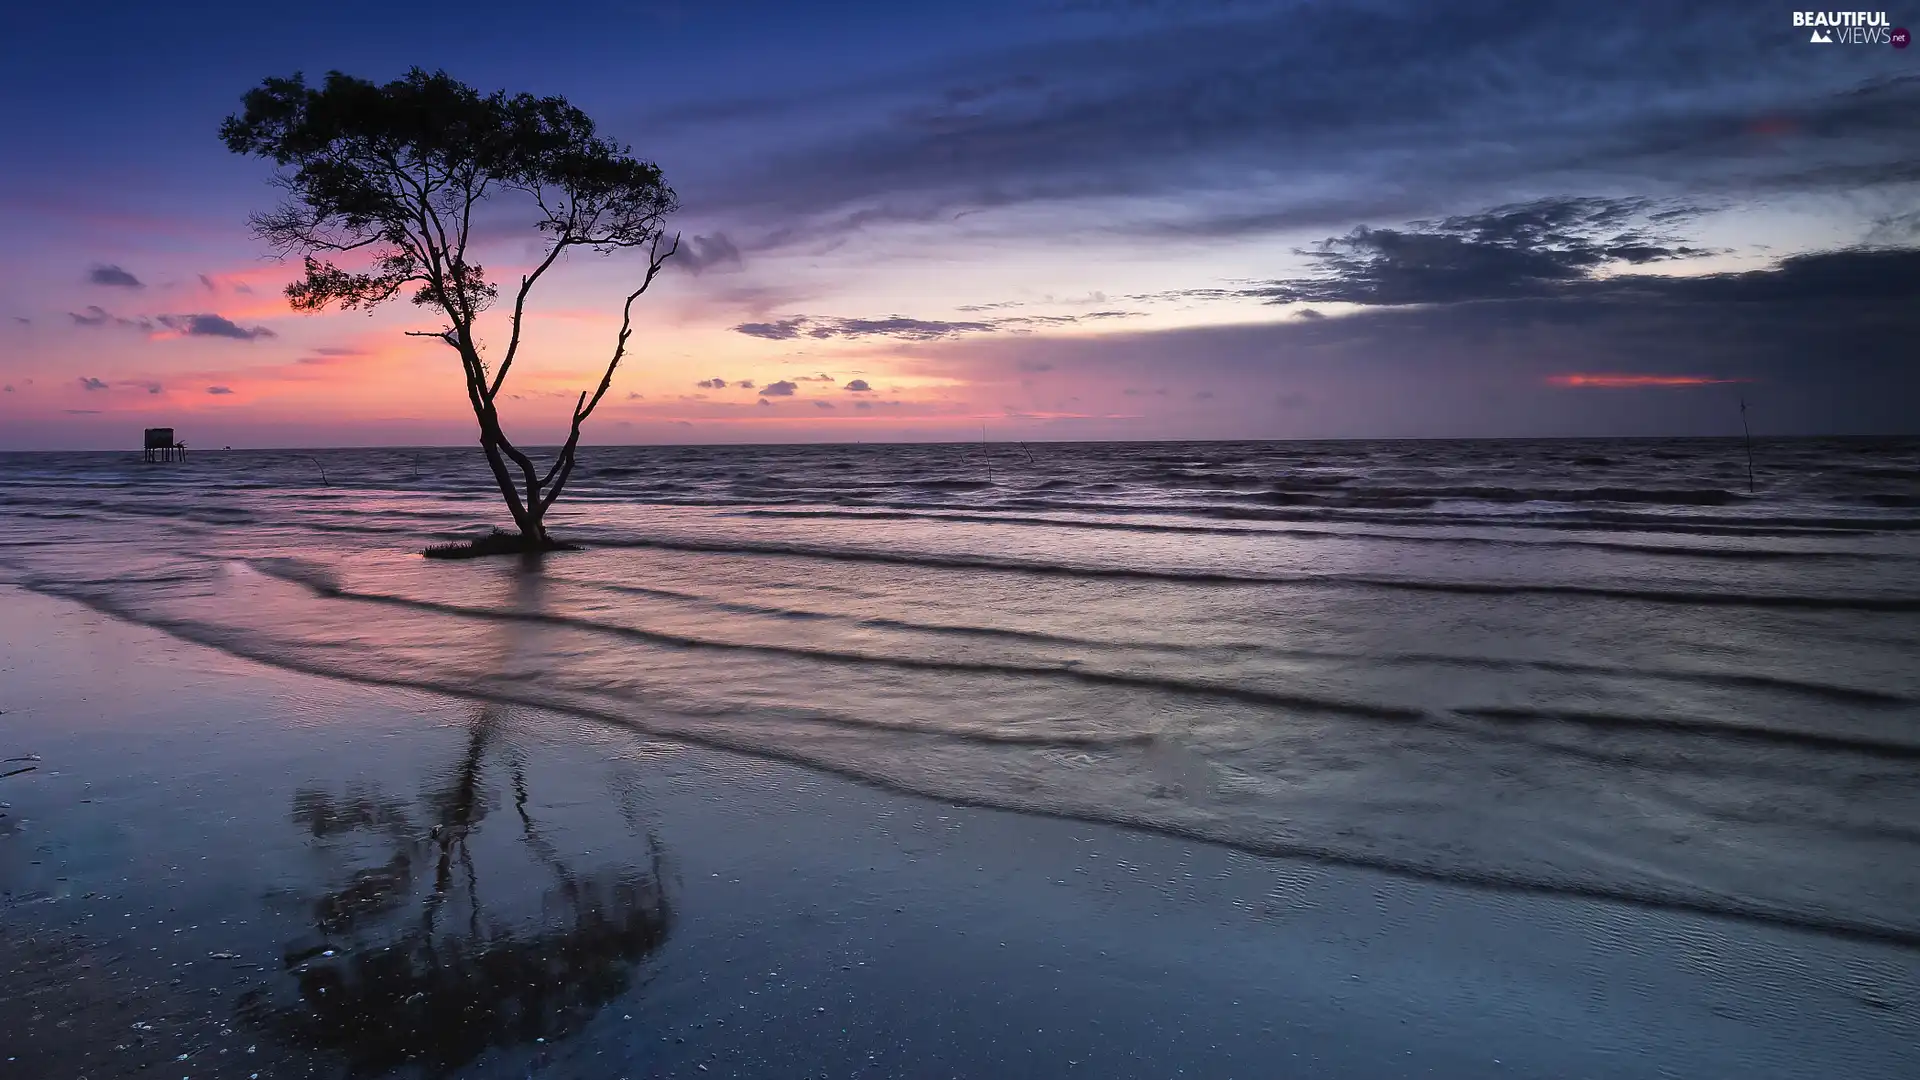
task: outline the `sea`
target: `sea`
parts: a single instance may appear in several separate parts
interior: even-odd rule
[[[272,666],[564,713],[596,727],[781,759],[952,803],[1118,824],[1269,855],[1484,888],[1577,896],[1792,926],[1812,932],[1920,946],[1920,439],[1734,440],[1413,441],[590,447],[548,525],[581,551],[455,562],[422,559],[424,546],[469,538],[508,521],[477,448],[193,451],[183,462],[144,463],[137,452],[0,454],[0,580]]]

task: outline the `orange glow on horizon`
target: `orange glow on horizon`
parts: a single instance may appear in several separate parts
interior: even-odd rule
[[[1614,388],[1687,387],[1739,383],[1749,381],[1742,378],[1721,378],[1708,376],[1599,373],[1572,373],[1548,376],[1546,382],[1551,385],[1572,388]]]

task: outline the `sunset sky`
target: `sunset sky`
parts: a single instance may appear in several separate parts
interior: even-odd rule
[[[488,89],[565,95],[663,170],[680,195],[683,252],[644,300],[636,350],[589,429],[589,442],[629,443],[995,438],[999,440],[1737,434],[1741,396],[1761,433],[1920,432],[1920,48],[1810,43],[1786,3],[1256,3],[1138,0],[950,4],[682,2],[431,6],[348,2],[317,5],[17,4],[0,21],[0,449],[137,447],[140,427],[169,423],[193,446],[458,445],[474,438],[454,358],[403,331],[439,325],[404,302],[367,314],[294,315],[280,292],[295,269],[267,258],[246,217],[276,204],[269,164],[227,153],[217,128],[262,77],[337,69],[383,82],[418,64]],[[581,255],[541,286],[505,418],[517,442],[556,440],[573,395],[599,377],[639,257]],[[504,204],[489,226],[488,268],[511,281],[537,257],[524,208]],[[1893,26],[1920,25],[1917,10],[1888,12]]]

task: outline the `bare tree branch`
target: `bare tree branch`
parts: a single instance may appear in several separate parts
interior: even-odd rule
[[[521,339],[525,301],[533,286],[571,242],[563,237],[557,240],[545,258],[532,273],[523,277],[521,285],[516,295],[511,321],[511,336],[504,356],[497,370],[488,395],[490,399],[497,395],[517,354]]]
[[[623,319],[613,353],[591,400],[583,390],[573,412],[569,436],[560,454],[541,486],[552,485],[540,510],[541,514],[557,499],[570,475],[583,425],[608,391],[614,374],[624,356],[632,331],[632,310],[635,303],[648,289],[663,268],[667,260],[677,253],[680,238],[677,233],[664,253],[659,249],[664,232],[656,232],[650,245],[648,269],[640,285],[626,297],[623,307]]]

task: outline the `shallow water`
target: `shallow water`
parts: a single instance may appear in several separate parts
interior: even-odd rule
[[[962,801],[1145,826],[1247,848],[1454,880],[1716,912],[1916,945],[1920,937],[1920,611],[1920,440],[1798,440],[1757,444],[1755,493],[1739,442],[1710,441],[593,448],[551,527],[591,547],[528,568],[512,561],[429,564],[417,549],[503,520],[475,450],[200,453],[170,466],[121,455],[0,455],[0,578],[261,661],[320,674],[559,710],[673,737],[799,761],[906,790]]]

